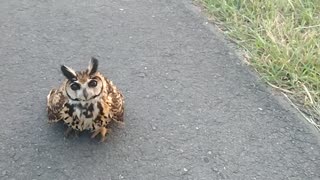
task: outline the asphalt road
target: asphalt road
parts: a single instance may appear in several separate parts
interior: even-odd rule
[[[319,134],[299,116],[295,112],[291,107],[283,103],[260,83],[249,71],[219,33],[205,24],[204,18],[189,9],[190,2],[167,0],[115,0],[111,1],[57,0],[52,1],[42,0],[0,1],[0,90],[1,94],[0,109],[0,179],[152,179],[197,179],[320,179],[320,145]],[[79,70],[86,67],[91,56],[96,56],[100,61],[100,71],[109,77],[123,91],[126,98],[126,126],[123,130],[114,127],[105,144],[99,144],[98,140],[91,140],[86,132],[78,138],[72,137],[66,140],[63,135],[64,127],[58,124],[50,126],[47,122],[45,110],[45,98],[50,88],[58,86],[63,77],[59,69],[62,63]]]

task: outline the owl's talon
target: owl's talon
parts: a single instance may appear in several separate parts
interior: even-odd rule
[[[96,137],[100,132],[100,130],[96,130],[96,132],[95,130],[91,136],[92,139]]]
[[[99,143],[103,143],[106,139],[106,135],[109,130],[110,129],[104,128],[106,127],[101,127],[100,129],[95,131],[91,136],[91,138],[97,137],[96,136],[100,133],[101,134],[101,138],[99,142]]]
[[[108,131],[108,129],[104,127],[102,127],[101,130],[101,138],[100,143],[104,142],[106,139],[106,135]]]
[[[106,139],[106,136],[104,136],[104,138],[103,136],[99,142],[100,143],[104,143]]]

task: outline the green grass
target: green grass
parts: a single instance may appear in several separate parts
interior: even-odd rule
[[[220,25],[226,34],[234,40],[238,44],[245,49],[248,55],[247,61],[261,75],[262,79],[275,88],[282,91],[293,101],[312,123],[316,123],[319,125],[320,110],[319,106],[320,98],[320,0],[274,0],[270,1],[266,0],[197,0],[206,10],[211,19]]]

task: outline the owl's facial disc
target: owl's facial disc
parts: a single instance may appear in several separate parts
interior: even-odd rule
[[[73,81],[71,81],[67,86],[67,93],[70,99],[77,101],[88,101],[93,99],[97,97],[101,94],[103,87],[103,85],[101,80],[99,77],[95,77],[93,78],[89,78],[85,81],[83,82],[77,81],[79,80]]]
[[[71,100],[78,101],[88,101],[97,97],[101,94],[103,87],[102,79],[97,75],[98,64],[98,60],[96,58],[92,57],[89,63],[88,67],[86,71],[78,72],[75,71],[71,68],[64,65],[61,66],[61,70],[63,74],[68,80],[68,81],[66,85],[66,91],[68,96]]]

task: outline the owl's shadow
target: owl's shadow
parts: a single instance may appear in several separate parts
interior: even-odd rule
[[[52,132],[54,132],[55,136],[60,136],[55,138],[61,138],[70,143],[85,144],[98,144],[96,145],[102,144],[111,143],[116,140],[113,138],[116,137],[123,128],[116,126],[118,125],[111,124],[109,128],[110,129],[104,142],[100,142],[101,138],[100,134],[93,138],[91,138],[92,132],[88,130],[83,131],[81,132],[73,130],[70,133],[66,134],[68,127],[62,122],[57,122],[59,123],[52,124],[50,128]]]

